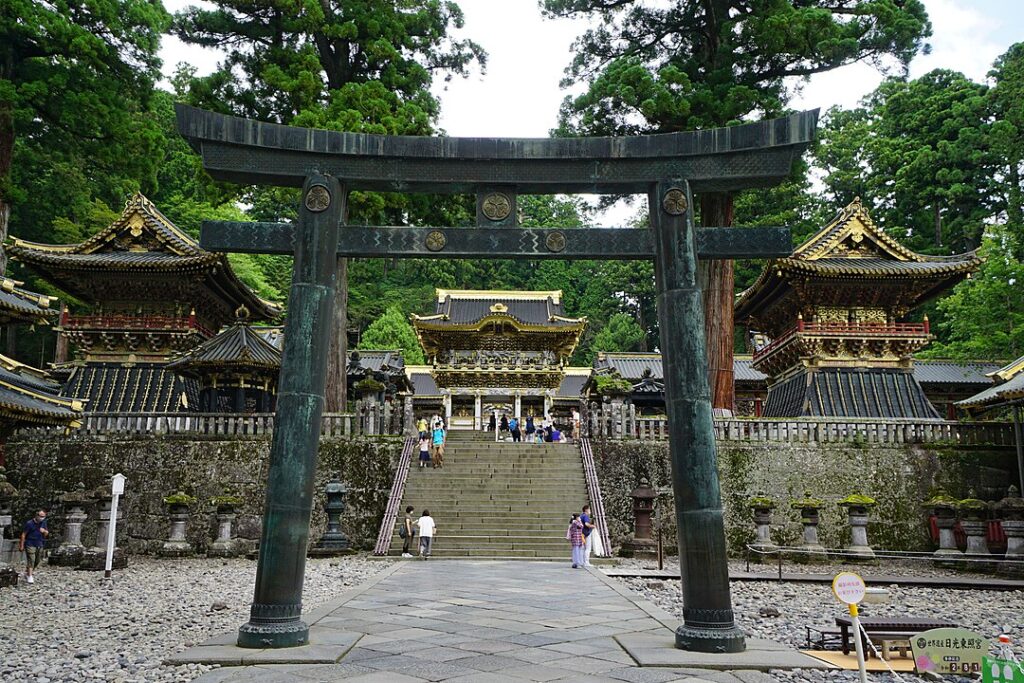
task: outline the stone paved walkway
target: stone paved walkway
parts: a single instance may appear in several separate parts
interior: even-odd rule
[[[406,562],[372,586],[312,616],[311,649],[344,644],[335,663],[272,664],[258,658],[255,665],[219,668],[196,679],[200,683],[308,683],[312,681],[471,681],[475,683],[514,681],[606,681],[665,682],[764,683],[773,679],[756,671],[720,671],[638,666],[616,638],[671,639],[670,617],[652,605],[635,599],[596,571],[574,570],[558,563],[532,562],[444,561]],[[206,647],[225,649],[230,637],[212,640]],[[286,651],[261,651],[284,655]]]

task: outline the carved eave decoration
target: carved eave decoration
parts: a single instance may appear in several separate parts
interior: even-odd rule
[[[128,199],[121,215],[106,228],[81,243],[65,245],[42,244],[14,238],[7,248],[11,257],[36,270],[66,291],[87,302],[100,303],[127,276],[137,278],[143,274],[158,279],[170,279],[178,289],[205,289],[230,308],[223,312],[225,318],[239,303],[247,306],[256,319],[271,319],[281,312],[280,306],[261,298],[237,278],[225,254],[206,251],[193,239],[174,225],[140,192]],[[177,295],[176,289],[167,289],[166,294]]]
[[[50,296],[32,292],[23,288],[23,282],[0,276],[0,321],[7,323],[15,322],[48,324],[57,316],[56,298]]]
[[[0,354],[0,421],[7,422],[9,426],[21,424],[36,425],[65,425],[69,427],[79,427],[83,404],[81,400],[57,396],[60,386],[52,381],[47,373],[4,356]]]
[[[530,348],[549,349],[564,357],[572,354],[586,325],[586,319],[561,318],[553,324],[527,323],[506,313],[492,313],[476,321],[464,323],[453,323],[440,316],[412,316],[413,325],[420,343],[427,355],[433,357],[445,349],[458,348],[485,348],[486,344],[481,343],[484,337],[520,334],[534,336],[534,340],[526,345]],[[476,340],[471,345],[458,341],[467,337]]]

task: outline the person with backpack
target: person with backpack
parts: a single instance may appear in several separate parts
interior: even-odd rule
[[[521,433],[520,428],[519,421],[516,417],[512,417],[509,421],[509,427],[513,442],[517,443],[521,442]]]
[[[409,551],[415,532],[412,518],[413,506],[409,505],[405,508],[405,515],[402,524],[399,528],[399,535],[403,540],[402,558],[412,558],[413,556]]]
[[[566,534],[566,539],[570,542],[571,548],[572,562],[571,566],[574,569],[584,566],[584,549],[583,526],[578,513],[573,513]]]

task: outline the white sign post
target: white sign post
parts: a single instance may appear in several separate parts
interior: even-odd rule
[[[119,498],[124,492],[124,486],[126,478],[123,474],[117,473],[112,478],[112,497],[108,530],[104,579],[110,579],[112,571],[113,555],[116,543],[116,535],[117,515]]]
[[[835,576],[832,585],[832,590],[837,599],[847,605],[852,619],[852,629],[854,633],[855,648],[858,662],[860,683],[867,683],[867,675],[864,649],[859,618],[858,604],[863,600],[866,593],[866,585],[861,576],[851,572],[841,572]]]

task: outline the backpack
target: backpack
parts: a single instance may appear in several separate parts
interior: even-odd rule
[[[515,431],[518,427],[518,423],[517,421],[514,417],[509,423],[509,429]]]
[[[401,526],[399,529],[398,533],[400,538],[405,539],[407,536],[406,524],[404,520],[403,521]]]

